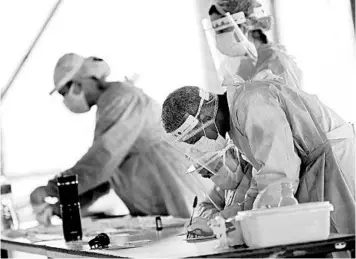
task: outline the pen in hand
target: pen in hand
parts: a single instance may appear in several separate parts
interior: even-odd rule
[[[193,210],[191,215],[189,225],[188,225],[189,227],[192,223],[192,221],[195,209],[197,205],[198,201],[198,197],[196,196],[195,196],[193,204]],[[189,235],[189,231],[187,231],[187,239]]]

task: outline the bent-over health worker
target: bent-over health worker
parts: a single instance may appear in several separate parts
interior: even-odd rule
[[[283,45],[274,43],[268,39],[267,32],[270,31],[273,23],[273,17],[267,13],[261,4],[256,0],[218,0],[209,8],[209,22],[206,31],[207,40],[213,57],[222,57],[222,68],[224,76],[230,77],[236,74],[245,80],[249,80],[262,71],[269,68],[274,74],[280,76],[286,86],[293,87],[302,88],[302,72],[295,60],[287,51]],[[219,64],[219,58],[215,58],[215,63]],[[226,14],[230,14],[231,18]]]
[[[295,192],[295,196],[300,203],[322,201],[329,201],[335,207],[331,215],[331,233],[355,233],[355,133],[352,125],[346,122],[336,113],[325,105],[314,95],[308,94],[296,88],[287,87],[269,70],[260,73],[251,81],[245,81],[241,78],[228,88],[224,94],[215,94],[206,92],[194,86],[181,87],[170,94],[164,102],[162,112],[162,121],[167,134],[167,140],[192,158],[200,174],[212,180],[219,189],[214,191],[207,200],[200,204],[199,214],[188,228],[188,231],[198,230],[202,233],[213,233],[208,226],[208,221],[218,215],[226,219],[235,216],[238,211],[278,206],[280,195],[279,185],[283,182],[292,182]],[[231,147],[234,152],[226,152]]]
[[[184,164],[187,168],[189,163],[186,157],[162,139],[164,132],[160,121],[161,105],[148,96],[140,89],[136,87],[130,82],[108,82],[105,78],[110,74],[110,68],[104,60],[94,57],[85,58],[72,52],[61,57],[55,67],[54,74],[55,89],[51,92],[57,92],[62,95],[65,106],[74,113],[86,113],[95,105],[97,106],[95,132],[92,145],[84,156],[71,168],[61,173],[60,175],[78,174],[80,202],[83,209],[89,205],[110,187],[114,190],[127,207],[131,215],[172,215],[178,217],[189,217],[195,188],[191,178],[187,178],[182,171]],[[58,207],[45,202],[47,196],[58,197],[58,191],[55,177],[49,181],[47,185],[36,188],[31,195],[31,202],[39,221],[46,224],[52,214],[59,214]]]

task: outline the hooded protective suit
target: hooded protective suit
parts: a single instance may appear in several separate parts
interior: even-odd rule
[[[276,75],[280,76],[283,80],[282,81],[285,85],[302,89],[302,72],[295,61],[292,56],[287,53],[285,47],[279,44],[270,43],[261,45],[257,50],[258,54],[257,64],[253,65],[251,59],[242,59],[240,65],[236,74],[247,80],[251,79],[260,72],[264,70],[269,69]]]
[[[227,93],[231,118],[231,128],[229,134],[238,148],[255,171],[251,172],[251,167],[242,164],[239,173],[242,181],[239,187],[235,190],[224,192],[232,197],[230,201],[215,192],[215,199],[220,200],[220,204],[225,206],[225,217],[233,216],[239,210],[247,210],[275,203],[279,193],[277,186],[283,181],[287,179],[293,182],[296,190],[295,195],[299,202],[330,201],[334,207],[331,217],[331,233],[355,233],[355,133],[352,125],[346,122],[314,96],[294,88],[286,87],[276,80],[262,79],[257,81],[242,83],[228,88]],[[200,214],[208,217],[218,212],[207,203],[200,206]]]
[[[215,64],[220,70],[221,76],[229,78],[229,76],[236,74],[246,80],[250,80],[260,72],[266,69],[270,69],[274,74],[283,78],[283,82],[286,86],[302,88],[302,73],[300,69],[292,56],[287,53],[285,47],[281,45],[272,43],[263,43],[263,40],[257,46],[257,58],[235,57],[230,57],[218,50],[218,44],[208,32],[207,39]],[[215,30],[207,30],[217,37],[227,33],[218,33],[219,29],[227,26],[225,21],[219,21],[226,16],[226,12],[232,15],[243,15],[245,19],[235,17],[235,21],[241,26],[246,27],[248,31],[254,33],[255,29],[265,32],[271,29],[273,21],[273,17],[266,14],[261,4],[255,0],[241,0],[237,1],[233,0],[219,0],[209,9],[209,16]],[[232,39],[228,42],[223,42],[231,48],[237,48],[238,43]],[[224,60],[221,65],[217,57]],[[235,64],[239,64],[237,71]],[[238,35],[235,28],[235,37]],[[222,72],[225,70],[229,72]]]

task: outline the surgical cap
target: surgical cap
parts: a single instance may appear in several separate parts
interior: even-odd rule
[[[186,114],[196,116],[198,111],[200,102],[202,98],[200,95],[200,88],[193,86],[185,86],[180,88],[169,94],[163,104],[161,117],[164,129],[167,133],[171,133],[180,127],[184,122],[186,118]],[[201,111],[204,111],[204,115],[207,115],[202,122],[203,123],[210,120],[215,116],[214,112],[215,104],[214,100],[215,95],[209,92],[209,100],[204,101]]]
[[[246,24],[249,29],[257,29],[268,30],[272,27],[273,20],[271,16],[257,17],[254,16],[254,8],[258,8],[263,6],[256,0],[216,0],[216,4],[223,12],[233,14],[240,12],[243,12],[247,20]]]
[[[59,90],[63,87],[77,75],[84,77],[89,77],[102,78],[107,77],[110,73],[110,69],[107,63],[103,60],[95,57],[91,57],[85,58],[79,55],[73,53],[69,53],[62,56],[58,61],[55,67],[54,72],[54,81],[55,87],[51,93]]]

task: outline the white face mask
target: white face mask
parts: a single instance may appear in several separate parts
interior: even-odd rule
[[[219,143],[220,150],[214,150],[202,152],[197,150],[196,148],[191,148],[197,151],[190,154],[190,155],[197,163],[195,164],[196,172],[198,172],[203,168],[207,169],[207,170],[214,175],[210,178],[216,185],[225,190],[229,190],[237,188],[238,183],[238,177],[237,173],[232,172],[231,168],[238,168],[237,150],[234,144],[230,140],[226,140],[221,137],[220,139],[223,139],[224,142]],[[227,155],[227,153],[232,147],[236,153],[236,160],[232,154]],[[220,145],[223,145],[221,150]],[[218,145],[214,146],[218,148]]]
[[[214,175],[209,179],[211,180],[219,187],[224,190],[234,190],[237,186],[238,185],[237,178],[237,174],[231,172],[225,164],[220,170],[219,173],[220,174]]]
[[[202,152],[213,152],[221,150],[226,146],[226,141],[219,133],[217,139],[210,139],[205,136],[201,137],[196,143],[192,145],[194,149],[196,149]]]
[[[243,56],[247,53],[246,51],[245,42],[243,41],[238,41],[235,34],[235,31],[230,31],[232,32],[227,32],[219,34],[216,35],[216,41],[217,47],[221,53],[231,57]]]
[[[84,113],[89,111],[91,109],[90,108],[86,100],[85,95],[83,89],[79,94],[75,94],[74,92],[74,88],[75,87],[71,86],[68,93],[64,96],[64,98],[63,102],[67,108],[71,111],[75,113]]]

